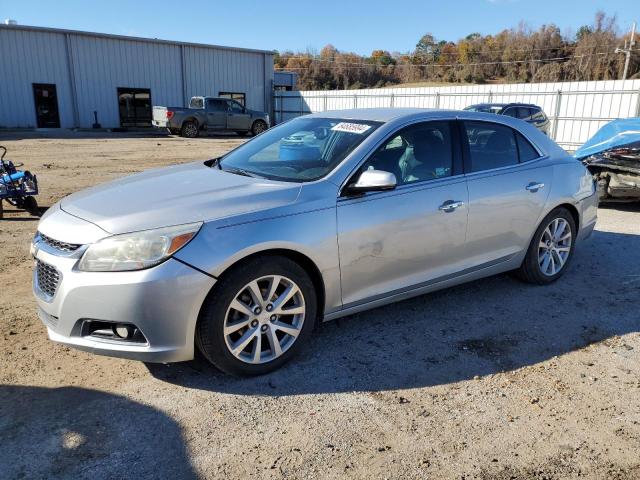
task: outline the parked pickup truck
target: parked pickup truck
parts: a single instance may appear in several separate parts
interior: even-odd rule
[[[244,136],[250,132],[254,135],[258,135],[270,127],[269,115],[266,113],[248,109],[235,100],[223,98],[196,96],[191,98],[188,108],[174,107],[154,106],[152,124],[157,127],[169,129],[171,133],[191,138],[197,137],[201,131],[234,131],[239,135]]]

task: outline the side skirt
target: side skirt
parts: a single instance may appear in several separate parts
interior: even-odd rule
[[[492,262],[470,269],[464,270],[456,274],[449,275],[416,285],[402,289],[394,291],[382,296],[373,297],[357,303],[344,306],[343,309],[323,315],[323,322],[332,320],[414,297],[428,293],[508,271],[518,268],[522,260],[522,254],[517,254],[501,258]]]

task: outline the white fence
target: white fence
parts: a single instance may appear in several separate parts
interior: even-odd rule
[[[460,109],[472,104],[484,102],[516,102],[533,103],[542,107],[551,120],[551,136],[566,149],[574,150],[594,134],[603,125],[613,119],[640,116],[640,80],[608,81],[486,85],[439,87],[365,89],[359,90],[274,92],[274,110],[277,123],[308,113],[351,108],[400,107],[410,107]]]

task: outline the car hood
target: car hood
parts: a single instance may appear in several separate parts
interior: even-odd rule
[[[108,232],[115,234],[202,221],[208,221],[281,206],[294,202],[302,186],[296,183],[280,182],[238,175],[212,168],[198,162],[152,170],[84,190],[64,198],[60,204],[61,209],[70,214],[93,223]]]

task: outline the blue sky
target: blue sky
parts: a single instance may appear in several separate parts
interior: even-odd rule
[[[522,20],[534,28],[545,23],[556,23],[565,33],[575,32],[580,25],[591,23],[597,10],[601,9],[610,14],[617,14],[621,29],[628,30],[633,20],[640,22],[640,0],[389,0],[330,0],[307,2],[300,0],[261,1],[255,0],[224,0],[189,2],[177,0],[131,1],[122,0],[102,1],[59,0],[54,1],[0,0],[0,21],[10,17],[21,24],[53,27],[263,49],[319,50],[329,42],[340,50],[368,54],[375,49],[404,52],[412,50],[421,35],[431,31],[438,39],[457,40],[470,32],[497,33],[503,29],[516,26]]]

